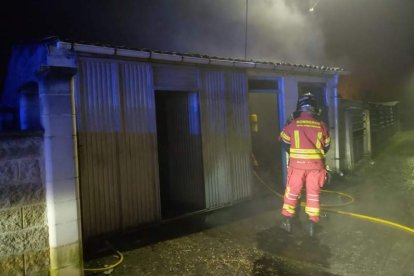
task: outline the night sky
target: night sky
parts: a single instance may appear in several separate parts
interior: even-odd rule
[[[273,61],[341,67],[352,73],[341,79],[340,93],[345,97],[356,99],[374,101],[399,100],[414,92],[414,0],[320,0],[312,13],[308,10],[318,0],[248,0],[247,35],[247,59]],[[31,41],[52,35],[67,39],[158,50],[196,53],[227,57],[244,58],[245,46],[246,0],[75,0],[71,1],[53,0],[33,0],[31,1],[14,1],[0,11],[2,21],[0,71],[2,80],[6,72],[6,66],[12,43]]]

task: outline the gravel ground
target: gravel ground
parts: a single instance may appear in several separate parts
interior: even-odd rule
[[[109,273],[113,275],[365,275],[414,275],[414,264],[411,259],[414,246],[414,235],[391,227],[329,212],[318,226],[316,237],[309,238],[306,231],[306,218],[304,213],[294,225],[293,233],[288,234],[279,228],[281,200],[271,194],[230,208],[190,217],[182,220],[128,234],[111,240],[112,245],[124,253],[124,262]],[[340,178],[335,178],[328,189],[347,193],[355,197],[355,203],[340,210],[372,216],[402,224],[414,229],[414,132],[404,132],[394,139],[392,144],[375,158],[375,164],[366,163],[353,173]],[[93,258],[84,263],[86,267],[102,266],[116,262],[117,258],[105,246],[90,245],[85,255]],[[329,194],[323,194],[322,202],[331,202],[344,200]]]

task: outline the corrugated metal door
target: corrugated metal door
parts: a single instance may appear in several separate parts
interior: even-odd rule
[[[246,76],[242,73],[233,73],[221,71],[207,70],[202,73],[202,87],[200,97],[204,171],[206,191],[206,200],[207,208],[213,208],[233,203],[238,200],[245,199],[251,195],[251,162],[250,158],[251,148],[248,115],[248,105]]]
[[[237,72],[227,73],[227,87],[226,91],[227,95],[226,99],[227,113],[228,118],[227,123],[228,132],[227,139],[229,155],[231,162],[231,170],[233,187],[233,201],[245,199],[251,195],[251,169],[252,169],[250,156],[251,154],[251,141],[249,115],[248,105],[247,84],[246,75],[243,73]]]
[[[79,71],[75,93],[79,147],[79,164],[83,234],[85,239],[95,236],[158,220],[160,215],[156,152],[155,117],[154,99],[151,83],[152,78],[150,66],[146,64],[130,63],[81,57],[79,61]]]
[[[152,79],[151,68],[149,64],[137,63],[124,63],[120,63],[121,81],[121,93],[123,116],[123,130],[120,135],[119,148],[119,153],[122,208],[122,228],[132,227],[155,221],[160,219],[160,206],[158,176],[158,168],[156,134],[155,96],[152,86]]]
[[[206,208],[212,208],[228,204],[232,202],[232,190],[230,168],[230,160],[227,154],[227,141],[226,137],[227,131],[226,116],[225,83],[225,73],[218,71],[204,71],[202,74],[202,90],[200,94],[201,123],[202,129],[203,156],[206,196]]]
[[[112,232],[120,229],[120,184],[118,174],[118,134],[120,130],[120,123],[121,119],[119,91],[119,81],[117,73],[117,64],[106,61],[84,61],[79,63],[78,85],[76,91],[79,156],[80,183],[83,233],[83,237],[87,238],[96,234]]]

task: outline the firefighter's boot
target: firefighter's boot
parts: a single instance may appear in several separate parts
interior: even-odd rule
[[[316,223],[310,220],[309,219],[308,227],[309,235],[310,237],[314,237],[315,233],[315,227]]]
[[[287,217],[283,217],[282,220],[281,226],[283,230],[284,230],[289,233],[291,233],[292,229],[291,218]]]

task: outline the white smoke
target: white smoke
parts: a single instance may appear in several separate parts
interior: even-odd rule
[[[247,54],[248,58],[281,61],[296,63],[320,64],[325,62],[324,47],[324,37],[316,19],[307,9],[302,9],[297,5],[293,4],[294,0],[250,0],[248,12],[248,43]]]
[[[307,64],[324,65],[325,58],[324,51],[324,37],[317,20],[317,14],[308,11],[314,0],[201,0],[194,1],[184,0],[165,1],[161,0],[147,1],[147,6],[135,4],[127,9],[132,16],[125,16],[124,23],[115,21],[120,25],[118,29],[130,34],[127,38],[138,43],[144,47],[217,56],[240,58],[245,58],[245,39],[247,35],[247,59]],[[246,24],[246,3],[248,3],[247,26],[247,34],[245,28]],[[153,16],[142,17],[140,13],[153,14]],[[137,13],[138,7],[141,12]]]

